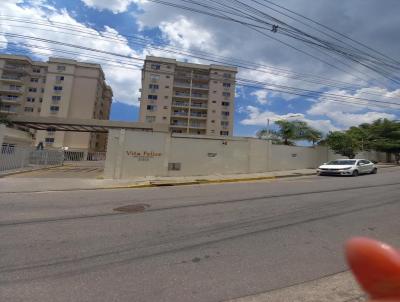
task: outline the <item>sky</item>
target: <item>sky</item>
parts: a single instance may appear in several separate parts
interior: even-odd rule
[[[163,56],[196,63],[211,63],[206,60],[183,54],[204,52],[289,71],[301,75],[291,79],[281,72],[266,72],[259,67],[252,69],[239,68],[238,77],[269,83],[319,91],[323,95],[315,96],[301,96],[257,88],[236,86],[234,134],[240,136],[254,136],[259,129],[265,128],[269,120],[273,129],[273,122],[280,119],[291,119],[302,120],[323,132],[346,129],[352,126],[382,118],[400,119],[399,110],[388,106],[363,106],[342,102],[336,102],[329,99],[332,94],[355,98],[367,98],[377,101],[400,103],[400,85],[354,63],[343,64],[331,57],[327,57],[299,41],[277,34],[272,37],[278,37],[290,46],[285,45],[244,25],[181,9],[165,6],[148,0],[1,0],[0,5],[0,52],[24,54],[39,60],[47,60],[49,56],[65,57],[102,64],[108,84],[113,88],[114,96],[110,119],[117,120],[134,121],[138,119],[142,59],[147,55]],[[274,0],[279,4],[357,40],[400,62],[400,20],[398,16],[400,1],[394,0],[358,0]],[[316,34],[312,29],[258,4],[269,2],[264,0],[240,0],[281,19],[289,24]],[[303,80],[309,78],[304,74],[313,75],[313,80],[321,78],[323,83],[311,83]],[[345,83],[338,88],[325,85],[328,80]],[[65,42],[82,47],[76,48],[53,44],[53,41]],[[149,44],[162,42],[157,50]],[[232,3],[236,0],[217,0],[221,3]],[[178,49],[180,54],[170,53],[170,48]],[[27,39],[16,35],[28,35],[34,39]],[[294,47],[306,52],[314,57],[294,49]],[[324,63],[315,57],[324,58]]]

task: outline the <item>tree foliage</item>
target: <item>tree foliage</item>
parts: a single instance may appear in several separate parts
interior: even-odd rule
[[[295,145],[295,141],[302,140],[306,140],[311,142],[314,144],[319,141],[322,137],[322,133],[315,129],[309,126],[306,122],[302,121],[294,121],[280,120],[275,122],[278,128],[279,129],[270,131],[267,129],[262,129],[257,133],[257,137],[261,139],[271,139],[273,144]]]
[[[373,150],[395,155],[398,164],[400,160],[400,122],[396,121],[391,121],[387,119],[379,119],[370,124],[366,123],[362,124],[357,127],[352,127],[343,132],[336,131],[328,133],[326,140],[326,144],[337,153],[351,158],[354,157],[357,152],[367,150]]]

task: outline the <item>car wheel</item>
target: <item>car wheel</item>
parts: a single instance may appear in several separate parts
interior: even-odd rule
[[[377,170],[378,172],[377,168],[374,168],[371,172],[371,174],[377,174]]]
[[[352,176],[356,177],[359,176],[359,171],[358,170],[354,170],[352,174]]]

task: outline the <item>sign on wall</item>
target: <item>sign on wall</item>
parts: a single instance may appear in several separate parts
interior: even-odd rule
[[[151,151],[137,151],[127,150],[126,152],[127,156],[132,158],[136,158],[140,161],[149,161],[149,160],[154,158],[161,157],[163,153]]]

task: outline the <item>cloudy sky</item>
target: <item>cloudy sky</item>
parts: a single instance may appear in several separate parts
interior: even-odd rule
[[[193,62],[210,63],[205,60],[186,55],[185,53],[203,53],[243,60],[257,65],[252,69],[239,69],[238,77],[263,82],[323,92],[321,96],[310,95],[302,96],[251,87],[238,86],[235,107],[235,135],[252,136],[269,121],[285,118],[300,119],[323,131],[343,129],[365,122],[369,122],[381,117],[400,119],[399,110],[393,105],[380,106],[377,102],[400,103],[400,85],[354,63],[323,54],[299,41],[286,37],[279,32],[275,34],[270,32],[267,37],[245,25],[144,0],[0,0],[0,52],[25,54],[44,61],[50,56],[60,56],[101,63],[106,75],[106,79],[114,91],[114,102],[112,108],[112,120],[137,120],[138,115],[141,61],[129,58],[143,58],[149,54],[174,58]],[[281,5],[351,37],[400,62],[400,17],[400,0],[273,0]],[[264,6],[269,1],[259,0],[240,0],[311,34],[319,33]],[[356,103],[361,97],[375,100],[366,107]],[[332,95],[339,95],[351,101],[332,101]],[[81,46],[76,48],[54,43],[55,41]],[[220,0],[215,2],[232,4],[235,0]],[[261,70],[260,65],[269,66],[268,72]],[[285,45],[272,38],[278,38],[290,46]],[[171,53],[171,49],[178,50],[179,54]],[[167,2],[183,3],[181,0]],[[161,45],[154,49],[154,44]],[[27,39],[20,35],[32,37]]]

